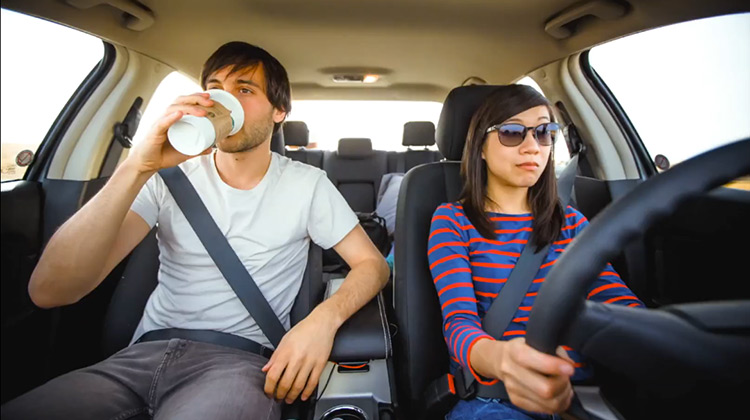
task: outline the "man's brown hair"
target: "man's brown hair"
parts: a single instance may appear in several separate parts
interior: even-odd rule
[[[265,93],[273,107],[288,114],[291,110],[291,88],[286,70],[276,58],[260,47],[245,42],[235,41],[224,44],[211,55],[204,64],[201,72],[200,81],[201,86],[205,91],[207,79],[211,74],[230,65],[230,74],[260,65],[262,65],[266,80]],[[274,123],[273,133],[277,133],[282,123]]]

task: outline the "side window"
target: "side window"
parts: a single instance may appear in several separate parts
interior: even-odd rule
[[[133,138],[134,144],[142,140],[150,130],[152,126],[164,113],[177,97],[203,91],[201,87],[191,79],[180,73],[175,71],[164,78],[152,96],[140,121],[137,131]]]
[[[103,43],[100,39],[57,24],[2,9],[0,13],[0,92],[1,112],[0,139],[2,146],[1,181],[17,180],[23,178],[33,155],[37,150],[51,126],[71,96],[104,55]]]
[[[750,136],[750,20],[750,13],[716,17],[681,23],[633,35],[593,48],[589,55],[589,62],[617,99],[637,131],[652,159],[661,154],[667,160],[657,159],[661,170],[667,169],[666,160],[673,166],[694,156],[722,145]]]
[[[554,147],[554,153],[555,171],[557,175],[566,167],[569,162],[571,157],[563,134],[563,130],[560,130],[555,140]],[[518,84],[529,85],[543,95],[544,93],[535,81],[531,77],[527,76],[515,82]],[[558,116],[557,121],[562,127],[564,124]]]

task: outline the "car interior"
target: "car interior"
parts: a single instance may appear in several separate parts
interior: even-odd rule
[[[620,103],[590,64],[590,50],[599,44],[648,30],[691,20],[750,12],[747,1],[545,0],[534,2],[461,1],[225,0],[220,2],[135,0],[4,0],[1,8],[64,25],[102,39],[103,56],[69,99],[41,142],[23,179],[2,182],[1,264],[2,276],[2,404],[61,374],[98,362],[127,346],[157,281],[158,249],[154,230],[92,293],[73,305],[50,309],[36,308],[27,293],[28,281],[46,243],[58,228],[100,190],[127,155],[142,114],[162,80],[175,70],[196,81],[203,62],[222,43],[239,39],[262,47],[279,59],[289,73],[294,100],[383,101],[431,101],[443,103],[438,123],[420,120],[406,121],[396,150],[379,150],[368,136],[331,139],[338,147],[329,151],[312,146],[307,122],[290,119],[271,140],[271,151],[323,170],[356,213],[375,212],[381,183],[387,174],[404,174],[397,203],[393,272],[385,290],[344,324],[338,332],[331,357],[312,401],[284,406],[284,419],[444,419],[447,407],[430,405],[424,395],[430,384],[448,371],[449,356],[442,333],[442,318],[426,255],[431,215],[440,203],[457,200],[461,191],[460,164],[470,117],[493,88],[530,76],[553,106],[564,129],[564,147],[575,157],[572,202],[592,223],[557,263],[539,295],[529,321],[527,340],[536,348],[550,352],[563,343],[579,350],[595,366],[595,379],[575,385],[579,409],[573,418],[608,419],[692,417],[698,413],[739,416],[750,385],[750,278],[743,263],[750,253],[750,191],[724,186],[750,173],[750,139],[744,138],[664,170],[657,167]],[[327,251],[311,244],[303,284],[292,311],[292,324],[300,321],[321,301],[336,291],[346,274],[346,267],[330,265]],[[648,309],[624,308],[586,302],[586,288],[608,260]],[[380,75],[375,83],[339,82],[371,74]],[[12,109],[3,108],[3,120],[13,118]]]

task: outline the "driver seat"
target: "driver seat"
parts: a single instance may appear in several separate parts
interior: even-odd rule
[[[400,332],[395,338],[398,381],[399,398],[408,418],[423,418],[425,404],[422,394],[430,383],[447,372],[449,367],[449,355],[442,332],[442,318],[440,306],[427,260],[427,247],[432,215],[436,208],[443,202],[456,201],[461,191],[460,163],[471,117],[482,102],[498,86],[477,85],[459,87],[452,90],[444,102],[436,132],[436,144],[446,160],[418,166],[409,171],[403,179],[399,195],[396,219],[397,230],[395,236],[394,283],[394,306]]]

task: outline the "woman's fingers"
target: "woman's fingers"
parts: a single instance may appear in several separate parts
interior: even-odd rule
[[[523,341],[519,341],[511,347],[510,356],[514,362],[528,369],[533,370],[546,375],[559,375],[572,376],[574,372],[574,367],[567,361],[558,357],[541,352],[529,346]]]

